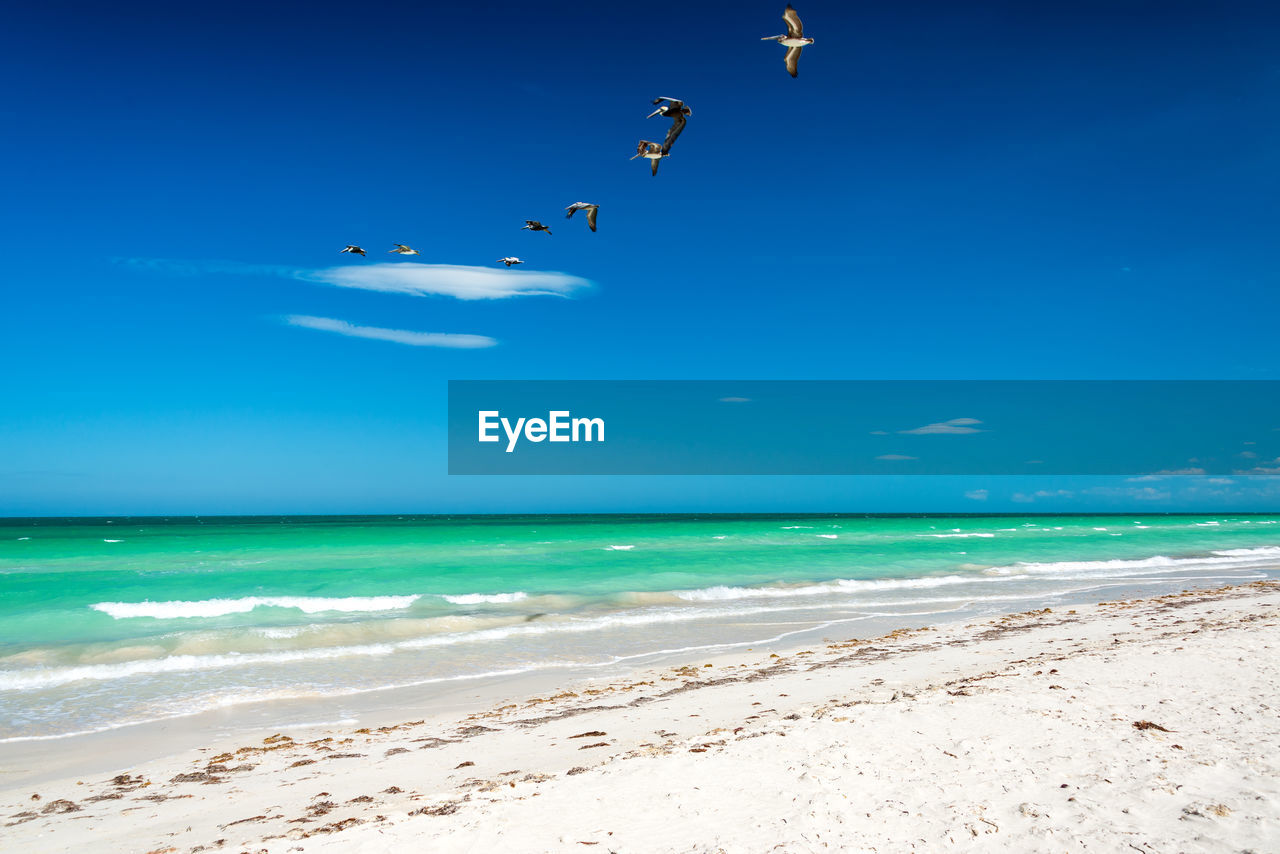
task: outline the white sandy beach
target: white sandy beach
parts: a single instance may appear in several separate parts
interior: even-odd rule
[[[234,852],[602,851],[633,852],[898,851],[1276,851],[1280,842],[1280,584],[1258,584],[1004,617],[795,650],[783,656],[751,652],[638,673],[629,679],[567,686],[556,694],[516,699],[459,720],[403,715],[403,723],[375,729],[263,733],[251,742],[215,744],[101,774],[23,785],[34,769],[16,768],[0,754],[0,847],[7,851]]]

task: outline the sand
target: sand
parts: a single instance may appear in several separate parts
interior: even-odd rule
[[[631,678],[567,685],[559,693],[517,699],[459,719],[413,717],[387,727],[267,733],[250,741],[210,745],[102,774],[22,786],[7,772],[0,795],[0,847],[6,851],[233,852],[541,852],[1076,851],[1280,851],[1280,583],[1261,583],[910,630],[774,654],[751,652],[636,673]]]

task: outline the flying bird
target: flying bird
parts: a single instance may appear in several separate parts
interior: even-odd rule
[[[525,263],[517,257],[509,257],[511,256],[497,259],[499,263],[504,263],[509,269],[511,266]]]
[[[788,32],[784,35],[765,37],[760,40],[771,40],[780,43],[788,48],[784,60],[787,70],[794,79],[798,76],[798,63],[803,47],[814,43],[814,39],[804,37],[802,24],[795,9],[788,3],[783,15],[783,20],[787,23]]]
[[[397,243],[393,249],[387,252],[402,255],[419,255],[420,253],[416,250],[406,245]]]
[[[587,221],[589,229],[593,232],[597,231],[596,224],[597,216],[599,205],[590,203],[581,202],[577,202],[566,208],[566,218],[572,218],[575,213],[580,210],[586,210]]]
[[[550,235],[551,233],[550,227],[545,226],[538,221],[525,220],[525,226],[520,230],[543,231]]]
[[[665,97],[660,97],[651,102],[655,105],[660,105],[656,110],[649,114],[646,118],[658,115],[669,117],[673,120],[662,146],[664,154],[669,154],[672,146],[684,128],[687,123],[687,117],[692,116],[692,110],[681,100]]]
[[[660,159],[664,157],[668,156],[659,143],[642,140],[638,143],[636,155],[629,159],[633,160],[639,157],[644,157],[651,160],[651,174],[656,176],[658,169]]]
[[[355,245],[347,245],[344,249],[340,250],[340,253],[348,253],[357,254],[362,256],[366,256],[366,251],[360,247]]]

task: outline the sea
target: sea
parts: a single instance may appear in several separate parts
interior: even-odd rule
[[[615,674],[710,653],[783,648],[1006,613],[1280,577],[1280,515],[869,516],[830,515],[618,515],[0,519],[0,744],[63,739],[224,710],[265,708],[278,701],[302,701],[319,715],[340,715],[360,699],[412,688],[421,699],[468,684],[529,675]]]

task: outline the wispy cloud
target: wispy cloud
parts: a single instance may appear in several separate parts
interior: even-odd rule
[[[968,490],[963,494],[967,499],[982,501],[986,501],[989,496],[989,490],[985,489]]]
[[[876,460],[897,461],[902,461],[917,460],[917,457],[897,454],[887,454],[875,457]]]
[[[925,435],[930,434],[970,434],[984,431],[974,426],[984,423],[979,420],[971,418],[957,418],[942,422],[935,423],[912,429],[897,431],[901,434]]]
[[[166,275],[189,277],[209,275],[274,276],[341,287],[418,296],[440,295],[465,300],[502,299],[519,296],[547,295],[564,296],[592,286],[589,280],[563,272],[508,269],[458,265],[400,262],[385,262],[310,269],[276,265],[249,264],[235,261],[122,258],[115,262],[134,269]]]
[[[290,315],[284,319],[288,325],[334,333],[347,336],[391,342],[410,346],[473,349],[492,347],[498,343],[495,339],[481,335],[445,333],[433,333],[355,325],[339,319],[300,315]]]
[[[723,397],[719,399],[719,402],[734,403],[740,403],[751,402],[751,398],[741,397]]]
[[[464,300],[502,299],[519,296],[546,295],[566,296],[575,291],[590,287],[590,281],[567,273],[500,269],[472,266],[412,263],[375,263],[366,265],[353,265],[296,273],[298,279],[342,287],[419,296],[442,295]]]

